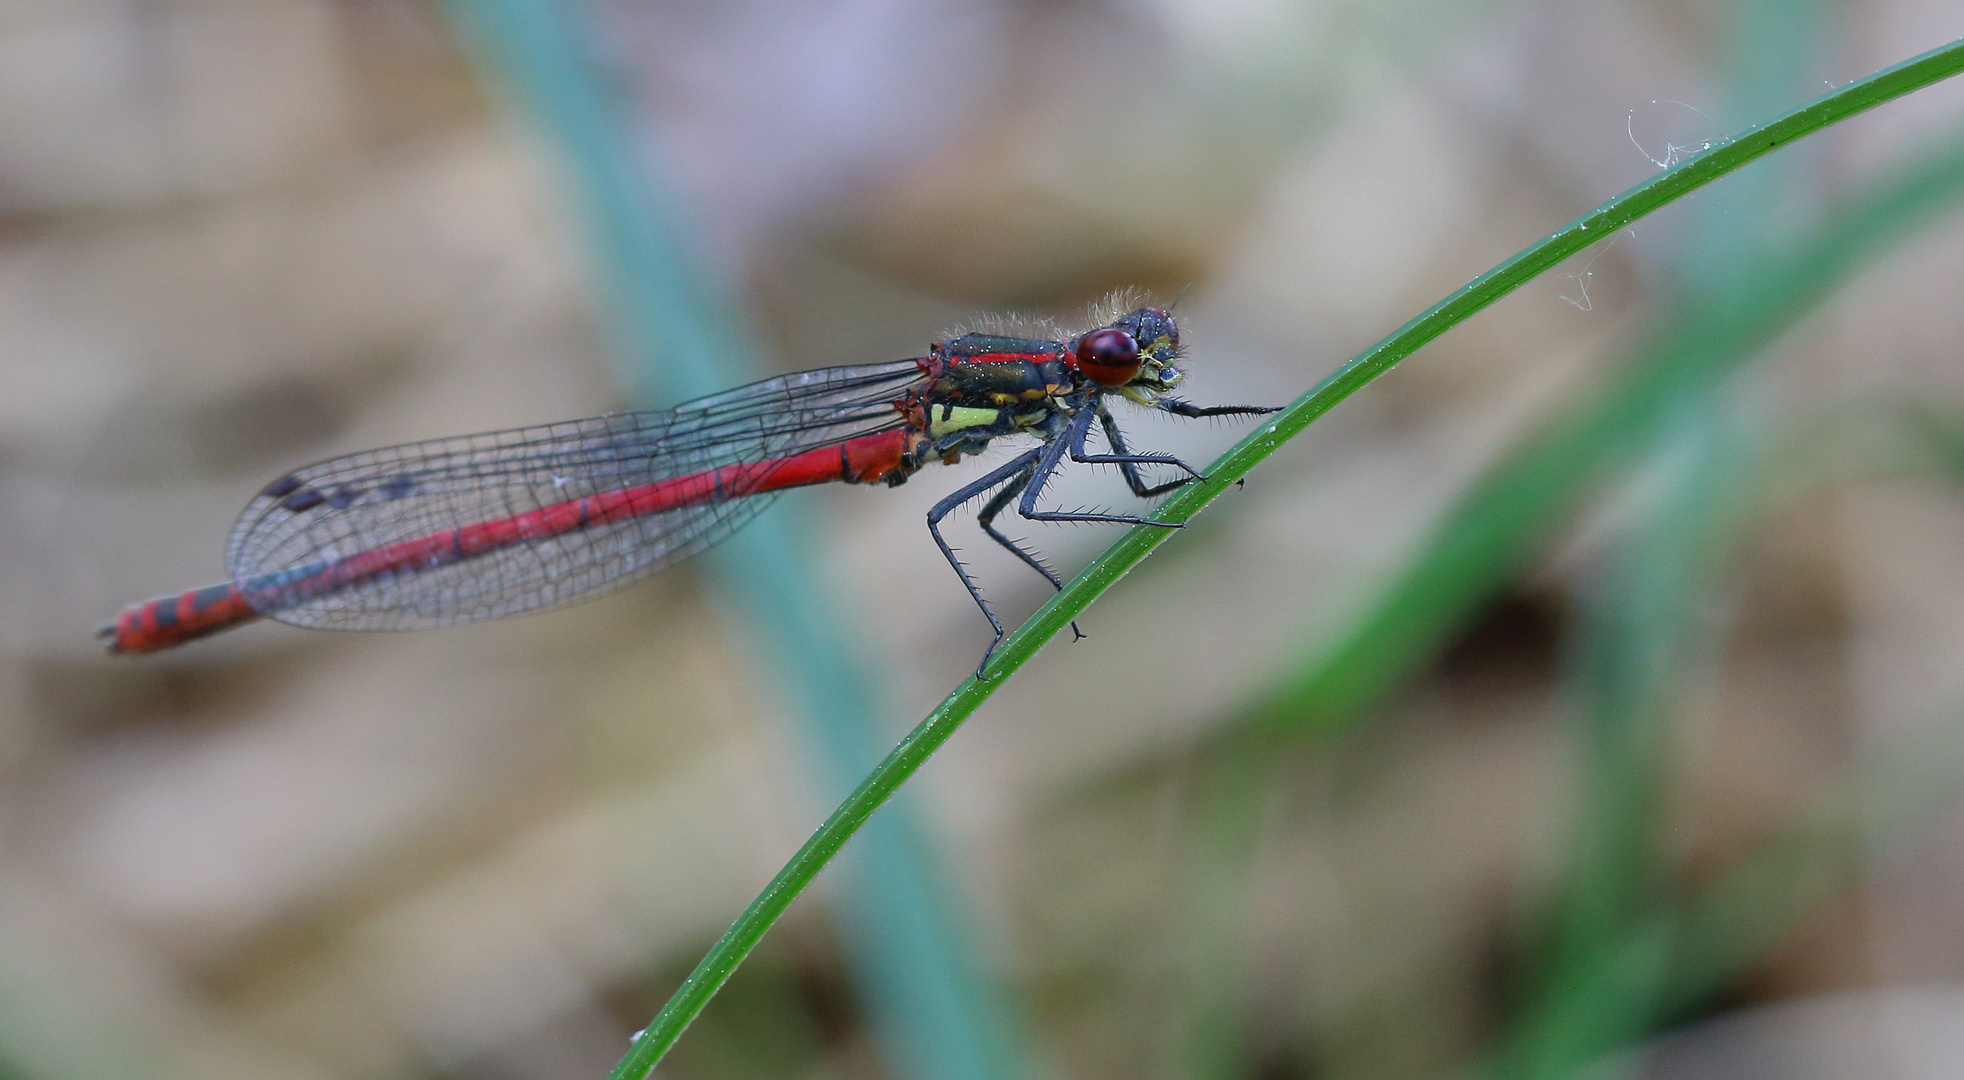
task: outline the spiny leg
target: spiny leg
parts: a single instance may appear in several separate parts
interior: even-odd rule
[[[1024,488],[1031,478],[1033,470],[1016,478],[992,496],[977,518],[977,524],[993,539],[1039,573],[1060,592],[1063,587],[1062,580],[1035,555],[1027,550],[1017,541],[1000,532],[993,524],[994,520]],[[1085,636],[1074,620],[1071,624],[1075,640],[1083,640]]]
[[[1182,486],[1190,480],[1206,478],[1197,470],[1172,454],[1134,454],[1126,444],[1115,418],[1100,400],[1095,407],[1112,453],[1101,455],[1087,454],[1085,444],[1088,427],[1079,432],[1071,451],[1072,460],[1084,463],[1117,463],[1129,487],[1139,498],[1151,498]],[[1154,406],[1176,415],[1191,417],[1262,414],[1277,411],[1274,407],[1238,406],[1198,407],[1172,398],[1159,398]],[[1160,464],[1178,468],[1187,473],[1188,477],[1156,485],[1147,486],[1137,467],[1143,464]]]
[[[1203,407],[1161,395],[1154,403],[1155,408],[1183,417],[1192,418],[1238,415],[1261,415],[1281,411],[1282,407],[1242,406],[1235,405]]]
[[[1022,547],[1019,542],[1001,533],[993,524],[995,517],[1024,489],[1031,477],[1031,473],[1025,473],[998,491],[989,501],[978,515],[977,523],[989,536],[1043,576],[1055,587],[1062,589],[1062,581],[1033,554]]]
[[[1117,462],[1125,479],[1135,495],[1141,498],[1151,498],[1179,488],[1193,479],[1205,479],[1202,475],[1181,460],[1165,455],[1134,455],[1127,446],[1115,418],[1101,403],[1099,407],[1099,417],[1108,441],[1115,454],[1105,456],[1073,456],[1075,460]],[[1193,418],[1223,416],[1260,415],[1279,411],[1281,407],[1245,406],[1224,406],[1202,407],[1168,397],[1159,397],[1153,406],[1178,416]],[[1190,476],[1151,486],[1146,485],[1136,466],[1145,463],[1171,464],[1186,471]]]
[[[1157,521],[1138,516],[1103,513],[1039,511],[1035,503],[1067,450],[1074,446],[1081,449],[1096,409],[1088,404],[1076,413],[1065,430],[1052,438],[1041,450],[1043,455],[1034,468],[1018,505],[1018,514],[1031,521],[1082,521],[1180,528],[1183,524]]]
[[[1006,634],[1006,630],[983,597],[979,589],[942,534],[939,525],[949,513],[1021,473],[1030,473],[1044,451],[1040,446],[1021,455],[976,481],[952,493],[936,504],[927,514],[927,523],[932,537],[972,598],[992,626],[994,636],[977,668],[977,679],[982,678],[982,672],[994,650]],[[1028,475],[1022,479],[1027,483]]]
[[[1179,458],[1166,454],[1134,454],[1123,448],[1122,439],[1112,447],[1115,453],[1099,455],[1089,454],[1086,443],[1089,427],[1087,423],[1081,426],[1075,425],[1071,429],[1073,436],[1070,454],[1073,461],[1084,463],[1111,463],[1135,467],[1140,464],[1156,464],[1173,466],[1186,471],[1191,479],[1202,479],[1201,474]],[[1095,403],[1095,412],[1105,422],[1108,438],[1117,426],[1101,401]]]
[[[1200,476],[1175,457],[1171,462],[1186,470],[1192,475],[1156,485],[1147,486],[1137,466],[1140,455],[1133,455],[1127,446],[1114,416],[1100,405],[1099,417],[1108,442],[1115,453],[1107,458],[1117,463],[1126,482],[1136,496],[1142,498],[1152,498],[1180,487]],[[1096,461],[1102,459],[1093,457],[1082,457],[1079,461]]]

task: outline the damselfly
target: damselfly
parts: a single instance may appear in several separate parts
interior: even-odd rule
[[[784,489],[831,482],[898,485],[931,461],[952,464],[1003,437],[1033,436],[1033,446],[938,502],[927,515],[928,531],[995,632],[984,665],[1006,630],[941,532],[942,521],[957,508],[986,497],[976,522],[988,536],[1061,590],[1063,582],[1031,550],[998,529],[996,519],[1012,505],[1028,521],[1168,525],[1136,514],[1040,509],[1042,492],[1063,461],[1116,465],[1136,497],[1155,498],[1201,475],[1176,455],[1132,452],[1109,405],[1117,399],[1184,418],[1275,412],[1260,406],[1195,406],[1170,395],[1186,378],[1179,329],[1167,309],[1112,303],[1090,331],[1042,337],[972,331],[934,343],[925,356],[881,364],[823,368],[773,378],[663,410],[625,413],[358,452],[299,469],[268,484],[241,513],[226,547],[230,582],[132,605],[98,633],[112,653],[155,652],[263,617],[311,628],[346,630],[437,628],[565,605],[619,588],[724,541]],[[1149,484],[1141,466],[1167,466],[1183,475]],[[1106,452],[1095,454],[1087,443],[1094,423],[1102,429]]]

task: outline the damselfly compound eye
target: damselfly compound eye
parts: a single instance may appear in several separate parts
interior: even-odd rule
[[[1124,386],[1136,376],[1141,363],[1141,347],[1131,334],[1117,328],[1107,327],[1084,335],[1078,343],[1075,354],[1078,368],[1093,382],[1106,387]]]

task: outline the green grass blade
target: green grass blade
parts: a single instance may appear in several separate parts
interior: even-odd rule
[[[1748,302],[1705,306],[1659,320],[1668,332],[1615,368],[1620,374],[1587,406],[1569,411],[1490,472],[1435,529],[1426,547],[1345,638],[1310,655],[1281,688],[1258,699],[1260,706],[1224,725],[1207,750],[1203,774],[1238,769],[1235,780],[1209,784],[1216,797],[1250,807],[1199,805],[1194,812],[1208,821],[1251,821],[1251,806],[1264,798],[1272,763],[1291,742],[1333,736],[1429,657],[1465,614],[1516,575],[1599,479],[1644,437],[1654,437],[1665,411],[1736,371],[1874,256],[1905,239],[1964,194],[1964,139],[1875,184],[1793,250],[1732,267],[1735,277],[1755,283]],[[1964,459],[1963,442],[1943,417],[1888,415],[1837,416],[1830,432],[1817,432],[1782,449],[1783,460],[1847,469],[1879,455],[1894,460]],[[1611,960],[1599,957],[1565,984],[1581,992],[1657,975],[1662,937],[1636,935]],[[1236,1001],[1204,992],[1195,999],[1202,1043],[1219,1046],[1243,1014]],[[1253,836],[1225,837],[1217,826],[1196,833],[1240,850],[1251,849]],[[1195,986],[1218,989],[1223,976],[1209,972]],[[1910,439],[1906,425],[1933,437]],[[1232,936],[1215,926],[1210,941]],[[1195,913],[1203,921],[1220,913]]]
[[[1207,470],[1208,479],[1188,485],[1159,508],[1158,521],[1181,525],[1307,425],[1427,343],[1551,267],[1642,216],[1814,131],[1964,70],[1964,40],[1855,81],[1665,171],[1609,201],[1474,280],[1345,365],[1239,443]],[[1088,605],[1167,538],[1170,529],[1141,527],[1126,533],[1006,640],[986,669],[987,680],[968,678],[909,734],[824,823],[733,924],[634,1043],[612,1075],[615,1080],[643,1080],[767,930],[852,835],[1005,680]]]
[[[1334,736],[1422,664],[1468,612],[1514,577],[1624,453],[1654,434],[1668,408],[1739,369],[1874,256],[1896,245],[1964,195],[1964,140],[1954,140],[1941,151],[1878,182],[1792,250],[1734,270],[1739,278],[1756,282],[1749,303],[1698,307],[1657,321],[1667,332],[1613,367],[1619,373],[1590,403],[1570,410],[1494,468],[1433,531],[1431,540],[1346,636],[1297,662],[1286,681],[1218,729],[1199,769],[1210,780],[1195,797],[1196,836],[1239,853],[1253,850],[1252,827],[1280,756],[1291,743]],[[1819,432],[1782,450],[1785,460],[1850,467],[1863,454],[1923,459],[1952,455],[1964,471],[1964,442],[1943,417],[1837,416],[1832,438]],[[1179,1060],[1201,1060],[1229,1046],[1244,1009],[1228,988],[1239,958],[1212,955],[1189,978],[1188,1026]],[[1234,913],[1194,909],[1191,932],[1215,942],[1233,940],[1236,929],[1215,924]],[[1656,940],[1644,939],[1624,959],[1626,977],[1654,959]],[[1216,851],[1203,858],[1213,874],[1246,875],[1246,867],[1221,869],[1230,856]],[[1905,444],[1905,424],[1933,436]],[[1211,1064],[1194,1070],[1197,1076],[1219,1070]]]
[[[1738,554],[1753,497],[1777,483],[1765,459],[1770,428],[1743,381],[1733,378],[1672,395],[1672,404],[1635,473],[1622,478],[1645,505],[1624,508],[1604,566],[1586,589],[1571,637],[1565,696],[1573,699],[1580,755],[1566,818],[1571,822],[1567,876],[1536,998],[1515,1017],[1487,1074],[1495,1080],[1556,1080],[1646,1033],[1657,1022],[1672,952],[1668,926],[1655,933],[1646,920],[1673,888],[1662,845],[1674,734],[1688,688],[1701,686],[1721,642],[1706,599]],[[1741,307],[1768,288],[1754,263],[1767,261],[1747,239],[1793,233],[1793,216],[1819,172],[1819,150],[1756,171],[1734,185],[1731,212],[1710,203],[1695,207],[1694,241],[1676,248],[1672,293],[1729,298],[1720,307]],[[1730,97],[1772,105],[1817,66],[1795,61],[1817,53],[1830,24],[1813,0],[1734,0],[1723,8],[1732,25]],[[1699,366],[1707,381],[1728,368],[1745,368],[1761,349],[1741,349],[1727,362]]]

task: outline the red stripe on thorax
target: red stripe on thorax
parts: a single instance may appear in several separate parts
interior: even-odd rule
[[[1025,353],[1005,352],[982,353],[969,356],[961,356],[957,358],[961,363],[983,364],[1016,362],[1021,361],[1039,363],[1059,359],[1058,353],[1051,351]]]

